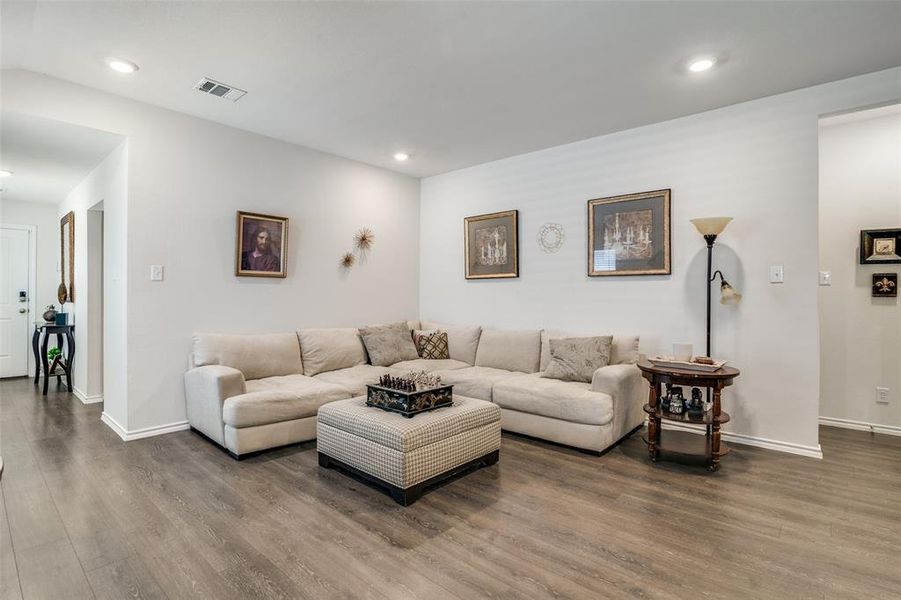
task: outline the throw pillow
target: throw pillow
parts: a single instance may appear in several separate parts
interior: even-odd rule
[[[410,335],[410,329],[405,321],[392,324],[366,327],[359,330],[372,365],[377,366],[389,366],[398,362],[409,360],[415,360],[418,356],[416,348]]]
[[[447,331],[430,331],[428,332],[420,332],[415,338],[416,347],[420,358],[432,360],[449,359],[449,348]]]
[[[566,381],[591,382],[594,371],[609,364],[612,340],[612,336],[590,337],[550,338],[549,343],[551,357],[546,369],[540,377],[551,378]]]

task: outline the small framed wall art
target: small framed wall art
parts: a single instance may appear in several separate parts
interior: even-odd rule
[[[285,278],[287,273],[288,218],[247,212],[237,211],[235,276],[270,277]]]
[[[465,279],[514,278],[519,276],[518,247],[518,210],[507,211],[468,217],[464,220]]]
[[[901,229],[873,229],[860,231],[860,264],[894,264],[901,263]]]
[[[671,240],[670,209],[671,189],[588,200],[588,276],[663,275],[671,274]]]
[[[897,297],[898,273],[877,273],[872,275],[872,297]]]

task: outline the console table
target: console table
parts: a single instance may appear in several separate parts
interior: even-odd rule
[[[655,462],[662,458],[704,460],[711,471],[718,470],[720,463],[720,458],[729,452],[729,448],[721,440],[720,426],[730,420],[730,415],[721,409],[721,393],[724,388],[733,384],[734,379],[740,375],[740,370],[726,366],[711,372],[706,372],[657,366],[643,359],[637,365],[650,384],[649,399],[643,410],[649,415],[647,441],[650,459]],[[712,390],[713,407],[699,416],[686,413],[676,414],[664,411],[661,402],[664,384],[690,386]],[[687,432],[667,430],[665,435],[661,435],[661,420],[704,425],[707,433],[703,436]]]
[[[35,374],[34,385],[38,384],[42,372],[44,376],[42,394],[47,396],[49,379],[55,376],[58,383],[61,377],[65,376],[69,393],[73,391],[72,384],[72,365],[75,353],[74,325],[59,325],[49,322],[35,321],[32,339],[32,345],[35,361]],[[65,351],[54,359],[51,365],[48,356],[48,342],[51,334],[56,334],[57,347]],[[66,340],[64,347],[63,340],[64,335]]]

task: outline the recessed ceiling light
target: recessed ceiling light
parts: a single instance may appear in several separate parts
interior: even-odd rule
[[[2,178],[9,177],[13,175],[13,171],[4,170],[0,170],[0,178]]]
[[[403,162],[409,159],[409,154],[402,152],[398,152],[393,155],[393,157],[396,161]]]
[[[119,73],[130,74],[139,70],[138,65],[133,62],[123,59],[111,57],[106,59],[106,64],[113,70]]]
[[[694,60],[689,64],[688,69],[692,72],[698,73],[706,71],[712,68],[715,64],[716,60],[712,58],[708,58],[699,58]]]

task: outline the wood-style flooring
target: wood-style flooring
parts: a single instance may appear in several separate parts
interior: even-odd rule
[[[411,507],[399,507],[389,496],[337,471],[318,468],[314,442],[279,450],[238,462],[190,431],[124,443],[100,421],[101,405],[86,406],[59,390],[41,398],[27,379],[0,382],[0,452],[5,463],[0,511],[0,589],[1,599],[126,598],[376,598],[380,599],[505,598],[759,598],[824,599],[901,598],[901,438],[828,428],[821,429],[823,461],[735,445],[718,473],[668,463],[650,464],[638,433],[600,458],[505,433],[498,465],[463,476],[432,491]]]

